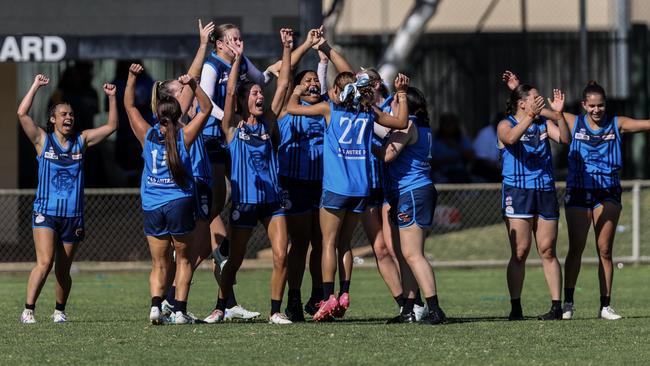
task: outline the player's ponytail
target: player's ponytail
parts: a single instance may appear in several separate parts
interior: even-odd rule
[[[588,95],[591,94],[598,94],[602,95],[603,99],[606,100],[606,96],[604,88],[600,85],[594,80],[590,80],[584,89],[583,92],[583,101],[586,100]]]
[[[526,84],[521,84],[511,92],[510,96],[507,101],[505,111],[506,115],[512,115],[516,114],[517,110],[517,104],[519,100],[524,99],[528,97],[529,93],[534,87],[530,85]]]
[[[360,74],[358,77],[354,74],[350,72],[342,72],[337,75],[334,83],[339,92],[339,102],[347,111],[361,111],[365,112],[370,111],[374,102],[374,92],[369,78],[367,74]]]
[[[151,109],[153,114],[157,116],[157,105],[160,100],[167,98],[174,98],[173,91],[169,88],[171,84],[174,80],[166,80],[164,81],[156,81],[152,87],[151,100]]]
[[[178,122],[182,114],[180,105],[176,99],[167,97],[158,101],[157,106],[157,115],[160,123],[166,126],[165,138],[166,158],[166,162],[169,169],[174,180],[178,186],[183,188],[187,187],[188,179],[187,173],[182,165],[177,145],[177,134],[179,133]]]

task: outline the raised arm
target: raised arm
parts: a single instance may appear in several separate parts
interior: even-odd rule
[[[132,64],[129,69],[129,73],[125,90],[124,99],[124,104],[131,128],[135,136],[142,145],[144,145],[144,139],[148,130],[150,127],[149,123],[144,119],[134,104],[135,98],[135,88],[137,76],[143,72],[144,68],[138,64]]]
[[[502,80],[507,86],[511,91],[517,88],[520,84],[520,80],[516,74],[509,70],[505,70],[502,76]],[[543,108],[539,114],[547,119],[558,120],[556,112],[553,109]],[[570,132],[573,128],[573,124],[575,120],[575,115],[567,112],[562,112],[566,121]]]
[[[279,78],[278,79],[275,93],[271,105],[271,109],[276,118],[279,117],[282,112],[284,107],[288,89],[291,81],[291,67],[293,40],[293,30],[289,28],[284,28],[280,31],[282,46],[283,46],[282,61]]]
[[[310,48],[314,48],[318,39],[319,41],[318,35],[319,29],[313,29],[309,31],[309,32],[307,37],[303,43],[291,52],[291,70],[295,70],[298,64],[304,55]],[[279,77],[280,71],[283,64],[282,59],[272,64],[267,67],[266,71],[269,73]]]
[[[569,144],[571,139],[570,131],[563,113],[565,97],[564,93],[558,89],[553,89],[553,100],[548,99],[549,104],[554,115],[547,120],[547,127],[550,138],[554,141],[561,144]],[[557,126],[553,121],[557,121]]]
[[[544,105],[544,100],[542,96],[537,96],[532,104],[527,105],[526,110],[527,113],[525,118],[516,125],[517,126],[512,127],[508,120],[504,120],[499,123],[497,127],[497,134],[499,141],[505,145],[514,145],[519,141],[525,132],[530,126],[536,117],[541,111]]]
[[[208,23],[204,28],[200,19],[199,18],[198,23],[200,39],[200,43],[196,54],[188,71],[188,74],[193,78],[198,78],[201,76],[201,72],[207,48],[210,33],[215,29],[213,22]],[[186,114],[192,103],[194,96],[193,90],[190,88],[184,88],[178,99],[183,114]]]
[[[321,38],[317,44],[318,46],[318,50],[324,53],[332,62],[335,67],[339,73],[345,71],[354,72],[352,68],[346,59],[337,51],[328,44],[324,37],[323,25],[320,29],[320,34]]]
[[[411,143],[411,141],[416,141],[418,137],[417,134],[418,132],[415,124],[409,121],[407,129],[392,132],[387,143],[386,144],[384,150],[384,154],[383,158],[384,162],[389,163],[396,159],[405,147]]]
[[[396,77],[394,85],[397,92],[395,96],[398,104],[398,110],[395,116],[389,114],[382,111],[377,107],[373,105],[373,109],[377,117],[377,123],[390,128],[401,130],[407,128],[408,122],[408,109],[406,95],[406,91],[408,88],[410,81],[408,77],[400,73]]]
[[[317,67],[317,75],[321,86],[321,90],[320,94],[322,95],[326,94],[328,89],[327,82],[327,71],[329,63],[329,59],[327,57],[322,51],[318,51],[319,56],[320,60]]]
[[[33,102],[34,97],[40,87],[48,85],[49,81],[48,77],[42,74],[36,75],[33,83],[26,95],[25,95],[18,108],[17,113],[18,118],[25,133],[36,149],[37,153],[40,155],[43,147],[43,143],[45,135],[45,131],[36,124],[32,118],[28,114]]]
[[[227,84],[222,125],[227,136],[227,142],[229,143],[232,139],[233,128],[236,128],[238,122],[235,117],[237,85],[237,82],[239,78],[239,71],[243,56],[243,50],[244,44],[242,40],[239,46],[233,42],[228,40],[225,45],[230,48],[234,55],[232,64]]]
[[[647,119],[643,120],[628,118],[630,117],[618,116],[618,128],[621,133],[633,133],[650,131],[650,120]]]
[[[85,143],[88,147],[98,144],[117,130],[118,126],[117,104],[116,97],[116,85],[105,83],[103,89],[108,98],[109,110],[107,123],[97,128],[84,130],[82,133],[82,137]]]
[[[185,147],[188,151],[196,139],[200,135],[211,112],[212,105],[210,100],[206,93],[201,89],[196,80],[188,74],[179,77],[179,81],[184,85],[187,85],[191,89],[193,94],[195,94],[200,108],[200,110],[184,128],[183,126],[184,140]]]

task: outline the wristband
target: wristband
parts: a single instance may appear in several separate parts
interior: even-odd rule
[[[330,58],[330,54],[332,49],[330,45],[326,42],[325,42],[319,46],[318,49],[319,50],[325,54],[328,58]]]

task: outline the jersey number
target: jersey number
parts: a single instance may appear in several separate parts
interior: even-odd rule
[[[365,130],[368,124],[368,118],[363,118],[355,119],[354,122],[351,118],[345,117],[340,118],[340,126],[343,126],[345,123],[345,129],[342,134],[338,141],[341,144],[352,144],[353,136],[348,136],[352,129],[353,125],[360,123],[362,124],[359,134],[356,139],[356,144],[362,144]]]
[[[152,168],[152,172],[153,174],[157,174],[158,173],[157,164],[157,157],[158,151],[156,150],[151,150],[152,160],[153,167]],[[166,151],[163,151],[162,161],[161,166],[165,166],[166,164]]]

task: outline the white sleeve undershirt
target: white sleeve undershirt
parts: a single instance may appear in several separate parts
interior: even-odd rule
[[[215,86],[217,82],[217,74],[215,69],[211,65],[204,64],[202,68],[200,86],[202,89],[209,97],[213,107],[211,113],[212,116],[219,120],[223,120],[224,113],[222,109],[214,103],[213,99],[214,95]]]

